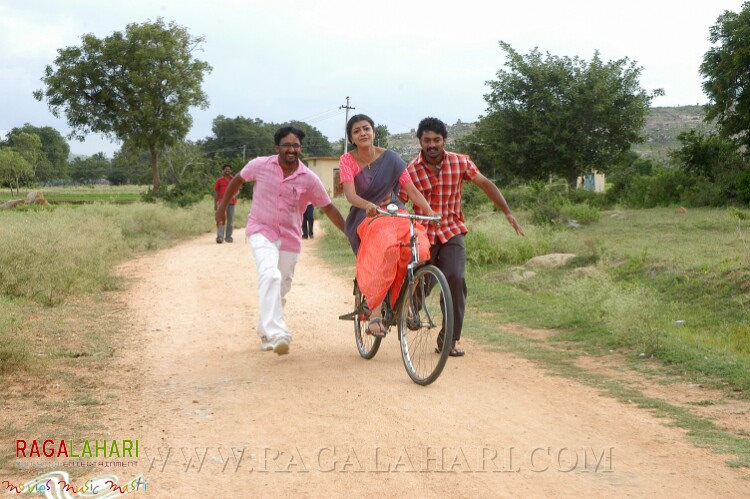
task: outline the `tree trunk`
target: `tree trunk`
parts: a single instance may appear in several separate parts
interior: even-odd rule
[[[567,176],[567,180],[568,186],[570,190],[574,190],[576,189],[578,177],[580,176],[578,173],[574,172],[569,172]]]
[[[149,145],[149,149],[151,154],[151,165],[153,181],[153,189],[155,193],[160,192],[160,177],[158,165],[158,161],[156,147],[153,145]]]

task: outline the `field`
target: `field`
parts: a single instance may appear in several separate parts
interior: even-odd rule
[[[596,353],[619,352],[634,360],[660,359],[664,368],[713,384],[730,386],[744,397],[750,397],[750,221],[737,210],[713,209],[691,210],[684,214],[674,209],[604,211],[599,222],[574,229],[552,229],[530,225],[524,213],[518,214],[527,234],[525,238],[516,237],[502,216],[492,211],[479,212],[470,218],[467,245],[469,305],[477,314],[492,312],[501,320],[556,331],[555,340],[569,342]],[[577,255],[566,267],[540,270],[520,267],[531,257],[548,253],[572,253]],[[343,237],[327,238],[325,257],[350,274],[353,260]],[[489,343],[494,342],[493,333],[487,332],[476,335]],[[517,278],[525,269],[537,273],[528,279]]]
[[[437,443],[453,448],[475,441],[586,443],[617,444],[617,473],[634,473],[644,488],[653,491],[703,457],[703,473],[733,479],[746,471],[729,469],[750,467],[749,424],[736,414],[747,414],[749,356],[743,330],[747,321],[748,219],[738,210],[691,210],[683,214],[675,209],[604,212],[598,222],[575,229],[535,227],[519,212],[527,237],[515,237],[502,216],[487,207],[477,207],[469,219],[469,308],[466,321],[467,357],[450,362],[439,382],[427,390],[418,389],[406,378],[393,334],[374,361],[362,361],[354,349],[350,325],[334,319],[349,307],[353,259],[345,238],[328,224],[305,244],[286,311],[296,337],[292,354],[281,358],[257,349],[252,332],[256,317],[254,271],[245,246],[214,244],[211,200],[206,199],[189,209],[147,203],[68,205],[0,212],[0,375],[3,379],[0,433],[7,439],[28,435],[114,436],[135,434],[146,445],[234,445],[238,438],[281,445],[294,441],[304,453],[348,437],[358,449],[373,444],[370,428],[387,418],[389,430],[376,435],[376,444],[395,449],[409,441],[417,427]],[[320,491],[331,485],[328,474],[251,476],[247,479]],[[522,279],[528,257],[560,250],[578,255],[566,267],[542,270]],[[148,476],[158,488],[185,480],[184,467]],[[471,426],[448,434],[428,427],[441,428],[468,411]],[[411,486],[403,475],[388,484],[392,493]],[[524,471],[509,485],[518,490],[528,486],[529,473]],[[641,408],[649,409],[671,427],[649,423]],[[682,441],[684,437],[721,455],[712,457]],[[563,486],[565,476],[547,474],[551,489]],[[0,469],[13,467],[15,460],[7,453],[0,457]],[[250,205],[241,201],[236,218],[240,225]],[[448,478],[419,475],[420,484]],[[484,476],[487,491],[501,478]],[[217,265],[223,265],[225,278],[216,278]],[[686,395],[688,401],[676,402],[672,394]],[[83,477],[87,470],[74,470],[73,478]],[[250,412],[246,404],[263,400]],[[389,381],[362,384],[362,379]],[[348,205],[336,200],[343,213]]]
[[[42,191],[46,200],[53,204],[62,203],[74,203],[78,204],[98,202],[123,203],[135,202],[141,199],[141,194],[146,192],[148,186],[133,186],[129,185],[123,186],[94,185],[90,186],[45,187],[32,190]],[[7,189],[2,189],[0,193],[0,202],[17,199],[24,199],[31,189],[21,189],[19,194],[12,193]]]

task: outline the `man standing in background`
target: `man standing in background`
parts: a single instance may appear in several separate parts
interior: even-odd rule
[[[217,223],[217,232],[216,243],[220,244],[224,241],[232,244],[233,222],[234,213],[237,202],[236,193],[226,206],[225,220],[225,224],[221,224]],[[229,184],[233,178],[231,165],[225,164],[223,167],[223,175],[216,180],[214,187],[214,212],[223,198]]]
[[[303,214],[302,231],[302,238],[305,239],[314,237],[313,233],[314,217],[314,206],[309,202]]]

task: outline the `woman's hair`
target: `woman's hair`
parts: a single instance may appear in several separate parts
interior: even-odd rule
[[[369,122],[374,131],[375,125],[373,120],[369,116],[362,114],[358,114],[351,117],[347,123],[346,128],[347,137],[349,142],[353,144],[351,136],[351,132],[353,127],[355,123],[361,121],[365,121]]]
[[[418,139],[420,139],[425,131],[431,131],[440,135],[446,140],[448,133],[445,123],[438,119],[433,117],[427,117],[422,120],[419,124],[416,134]]]
[[[274,141],[276,146],[280,145],[280,140],[290,134],[294,134],[298,138],[301,144],[306,134],[301,130],[292,126],[286,126],[280,128],[276,131],[274,135]]]

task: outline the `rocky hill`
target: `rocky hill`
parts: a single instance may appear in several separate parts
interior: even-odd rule
[[[702,105],[693,106],[665,107],[656,107],[651,109],[643,131],[647,138],[644,143],[632,145],[633,150],[646,157],[657,159],[666,159],[668,151],[680,147],[676,137],[682,132],[692,129],[707,131],[714,130],[713,124],[706,124],[703,120],[705,114]],[[408,132],[392,134],[388,137],[389,146],[405,158],[413,158],[419,152],[419,145],[415,135],[415,128]],[[475,124],[459,121],[449,127],[449,133],[447,144],[449,149],[455,140],[473,131]]]

